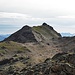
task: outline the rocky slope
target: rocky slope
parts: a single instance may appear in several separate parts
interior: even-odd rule
[[[56,53],[61,52],[61,48],[60,47],[56,47],[56,46],[58,42],[58,40],[57,42],[58,38],[61,38],[61,35],[54,30],[53,27],[52,27],[45,23],[44,23],[40,26],[35,26],[31,27],[27,26],[27,25],[22,28],[18,31],[14,33],[4,40],[2,41],[5,42],[8,46],[12,44],[13,43],[9,41],[18,42],[15,44],[20,43],[21,45],[22,46],[23,46],[30,50],[30,52],[26,54],[34,61],[31,63],[38,63],[45,60],[46,58],[51,57],[56,54]],[[12,56],[14,56],[14,50],[10,51],[12,52]],[[6,50],[7,51],[11,50],[10,49],[9,50],[7,46]],[[8,40],[10,44],[9,45],[7,44]],[[13,47],[12,45],[11,49]],[[5,46],[6,48],[6,45],[4,45]],[[9,54],[10,56],[10,53]]]
[[[45,23],[44,22],[41,26],[37,26],[31,27],[27,26],[27,25],[23,27],[23,28],[18,31],[14,33],[9,37],[4,40],[5,41],[12,41],[21,43],[32,42],[36,42],[39,41],[37,42],[42,41],[44,42],[45,41],[50,41],[50,39],[54,39],[55,37],[55,39],[60,37],[62,36],[58,33],[50,26]]]
[[[21,43],[32,42],[36,42],[36,40],[33,33],[32,34],[32,30],[31,27],[27,26],[24,26],[23,28],[18,31],[14,33],[3,41],[13,41]]]
[[[26,65],[26,62],[25,61],[29,60],[29,58],[25,58],[21,56],[22,57],[16,58],[16,56],[14,56],[14,57],[10,59],[6,59],[2,61],[0,61],[1,64],[0,65],[4,65],[2,64],[6,65],[10,64],[8,63],[12,64],[10,67],[9,65],[6,69],[0,70],[0,74],[3,75],[75,75],[75,54],[61,53],[59,53],[57,54],[51,58],[47,58],[44,62],[37,64],[36,65],[27,67],[23,66],[22,68],[18,67],[15,65],[14,64],[13,66],[13,61],[15,64],[17,61],[21,61],[25,63],[23,64]],[[5,62],[7,63],[2,63]]]
[[[59,53],[57,54],[51,59],[49,58],[47,59],[42,63],[36,65],[31,68],[21,70],[22,74],[31,75],[75,75],[75,54]]]
[[[75,51],[75,37],[61,37],[61,35],[53,29],[54,28],[45,23],[44,23],[40,26],[35,26],[31,27],[27,26],[27,25],[23,27],[23,28],[16,32],[11,35],[7,38],[1,42],[0,43],[0,75],[74,75],[75,67],[74,68],[75,62],[75,53],[74,55]]]
[[[18,31],[14,33],[10,36],[4,40],[3,40],[6,44],[7,41],[11,42],[10,41],[16,42],[21,44],[21,46],[23,46],[30,50],[30,52],[26,54],[34,61],[31,63],[36,63],[34,64],[41,62],[45,60],[46,58],[51,57],[57,53],[60,52],[62,52],[60,47],[57,47],[59,37],[60,39],[61,37],[61,35],[54,30],[53,27],[52,27],[45,23],[43,23],[43,24],[39,26],[35,26],[31,27],[27,26],[27,25],[22,28]],[[14,50],[12,50],[12,54],[14,54]],[[10,50],[7,48],[6,48],[6,49]]]

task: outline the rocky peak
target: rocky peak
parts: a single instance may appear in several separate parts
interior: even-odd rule
[[[43,42],[48,41],[53,38],[57,38],[62,37],[53,29],[54,28],[45,23],[43,23],[42,26],[38,26],[30,27],[27,25],[22,27],[21,29],[14,33],[3,41],[13,41],[22,43],[31,42],[35,42],[39,40],[43,41],[45,41]]]
[[[50,28],[52,31],[53,29],[53,27],[44,22],[42,25],[42,26]]]
[[[21,29],[14,33],[3,41],[13,41],[21,43],[32,42],[36,42],[36,40],[34,34],[32,32],[32,28],[26,25],[27,26],[22,27]]]
[[[48,25],[48,24],[44,22],[42,25]]]
[[[27,25],[26,25],[24,26],[23,26],[21,30],[28,30],[32,28]]]

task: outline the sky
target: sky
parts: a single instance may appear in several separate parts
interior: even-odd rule
[[[31,26],[40,25],[44,22],[45,22],[53,27],[54,27],[54,29],[60,33],[64,32],[69,33],[73,33],[71,34],[75,33],[75,0],[0,0],[0,34],[9,34],[13,33],[21,28],[23,27],[21,26],[27,25]]]

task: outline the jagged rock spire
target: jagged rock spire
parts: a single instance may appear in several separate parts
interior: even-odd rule
[[[42,25],[48,25],[48,24],[44,22]]]

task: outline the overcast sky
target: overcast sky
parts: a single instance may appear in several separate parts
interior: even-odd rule
[[[75,33],[75,0],[0,0],[0,34],[7,34],[12,33],[21,28],[22,26],[27,25],[33,26],[34,25],[40,25],[44,22],[45,22],[54,27],[55,30],[61,33],[62,32],[64,32]]]

